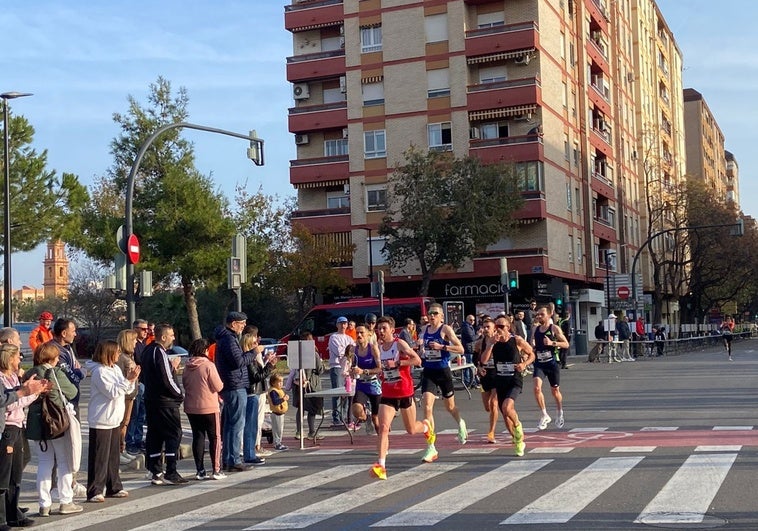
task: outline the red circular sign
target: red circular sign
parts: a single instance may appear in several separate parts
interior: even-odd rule
[[[620,299],[628,299],[630,295],[630,290],[627,286],[622,286],[617,289],[617,294]]]
[[[139,241],[135,234],[130,234],[127,240],[126,250],[126,254],[130,264],[136,264],[139,262],[140,252]]]

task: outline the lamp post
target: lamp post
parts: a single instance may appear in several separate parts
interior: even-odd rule
[[[4,137],[4,160],[5,164],[4,181],[4,295],[3,305],[4,321],[4,326],[8,327],[12,326],[12,284],[11,261],[11,234],[10,211],[10,157],[9,134],[9,100],[33,95],[31,93],[9,92],[0,94],[3,101]]]
[[[611,312],[610,291],[610,280],[609,282],[610,274],[610,256],[616,257],[616,250],[605,249],[605,259],[606,281],[606,303],[607,313],[609,316]]]

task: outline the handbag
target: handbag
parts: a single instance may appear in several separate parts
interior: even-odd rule
[[[66,408],[66,399],[61,390],[54,369],[50,369],[57,386],[61,398],[64,402],[63,407],[54,401],[49,393],[44,394],[41,398],[41,433],[42,441],[52,440],[63,436],[70,427],[70,419],[69,414]]]

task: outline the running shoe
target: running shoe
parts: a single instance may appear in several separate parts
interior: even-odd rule
[[[496,443],[495,434],[494,432],[489,432],[487,435],[487,443],[491,444],[495,444]]]
[[[377,478],[382,480],[386,480],[387,478],[386,468],[378,463],[376,463],[372,466],[371,471],[371,473],[377,477]]]
[[[425,419],[421,422],[426,425],[428,429],[424,434],[426,441],[429,446],[433,446],[436,441],[436,435],[428,419]]]
[[[521,442],[520,442],[515,445],[514,454],[515,456],[520,457],[524,456],[526,445],[523,441]]]
[[[539,430],[545,430],[551,421],[552,420],[550,416],[546,413],[544,413],[540,419],[540,420],[537,426]]]
[[[457,436],[457,439],[460,444],[466,444],[467,440],[467,430],[465,421],[461,418],[459,425]]]
[[[201,481],[208,479],[209,479],[209,477],[204,469],[200,471],[198,471],[195,477],[196,480]]]
[[[431,463],[438,459],[438,453],[434,445],[429,445],[422,458],[422,462]]]
[[[222,480],[227,478],[227,475],[220,471],[221,470],[215,472],[210,476],[212,480]]]
[[[523,429],[522,424],[513,427],[514,433],[512,439],[514,444],[518,444],[523,442]]]
[[[558,429],[563,428],[565,422],[564,421],[564,416],[562,411],[559,411],[557,417],[555,424]]]

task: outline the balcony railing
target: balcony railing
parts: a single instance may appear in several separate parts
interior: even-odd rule
[[[531,135],[501,137],[492,139],[472,139],[470,142],[472,147],[486,147],[502,145],[512,145],[530,143],[542,143],[543,141],[542,136],[538,134],[529,134]]]
[[[611,187],[615,186],[614,185],[613,180],[605,175],[597,171],[593,171],[592,173],[593,177],[606,184]]]
[[[530,77],[528,78],[524,78],[502,81],[481,83],[467,86],[468,92],[475,92],[487,90],[494,90],[506,88],[511,88],[535,86],[540,86],[540,81],[539,77]]]
[[[344,0],[302,0],[294,2],[292,5],[284,5],[285,11],[294,11],[298,10],[331,5],[342,4]]]
[[[289,115],[314,112],[318,112],[332,110],[343,109],[347,107],[347,101],[340,101],[338,102],[328,103],[324,104],[310,105],[304,105],[302,106],[289,108]]]
[[[305,54],[298,55],[287,57],[287,63],[295,63],[314,60],[325,59],[334,57],[345,56],[345,49],[337,49],[335,50],[323,51]]]
[[[533,22],[527,22],[523,23],[519,23],[479,28],[468,30],[464,33],[466,38],[488,35],[528,30],[532,30],[536,28],[536,24]]]
[[[296,218],[311,217],[317,217],[350,214],[350,207],[333,208],[329,208],[310,210],[297,210],[292,212],[292,217]]]

